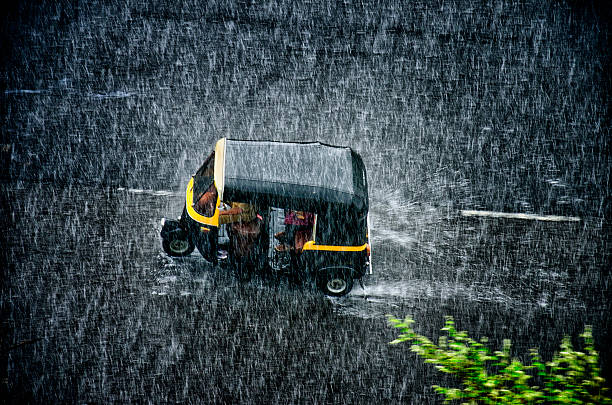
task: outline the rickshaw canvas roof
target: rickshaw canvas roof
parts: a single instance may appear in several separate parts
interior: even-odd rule
[[[357,211],[367,210],[367,185],[362,162],[358,155],[349,148],[331,146],[318,143],[293,143],[266,141],[243,141],[227,139],[225,144],[224,191],[227,196],[252,194],[272,200],[281,199],[288,201],[294,199],[302,202],[352,205]]]

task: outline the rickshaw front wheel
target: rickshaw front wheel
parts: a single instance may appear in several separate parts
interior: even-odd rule
[[[353,284],[353,279],[349,271],[344,269],[331,269],[329,270],[324,270],[320,271],[317,280],[317,286],[325,295],[339,297],[347,294],[351,291]]]
[[[184,239],[180,238],[174,238],[172,239],[163,239],[162,244],[164,250],[169,256],[176,257],[183,257],[191,254],[195,248],[194,243],[188,238]]]

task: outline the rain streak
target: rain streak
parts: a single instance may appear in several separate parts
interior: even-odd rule
[[[436,339],[447,314],[474,338],[487,337],[494,351],[510,338],[514,356],[525,356],[535,347],[549,361],[566,334],[575,339],[590,324],[607,386],[612,379],[611,316],[612,312],[610,150],[609,10],[572,1],[338,1],[113,0],[16,2],[1,16],[0,134],[2,231],[1,240],[0,396],[9,403],[443,403],[432,384],[451,386],[457,383],[421,360],[405,345],[388,345],[396,336],[385,315],[415,318],[418,332]],[[256,272],[248,280],[194,252],[184,257],[170,257],[161,246],[162,218],[178,219],[185,208],[186,185],[220,139],[307,142],[350,147],[361,156],[367,174],[372,270],[343,297],[325,296],[310,277],[295,273]],[[320,171],[304,169],[302,179],[319,179]],[[262,157],[260,169],[281,164]],[[291,165],[291,154],[281,163]]]

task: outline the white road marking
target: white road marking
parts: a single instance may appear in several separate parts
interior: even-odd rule
[[[164,190],[147,190],[143,189],[127,188],[120,187],[116,189],[118,190],[116,191],[122,191],[134,194],[141,194],[157,196],[179,196],[183,195],[183,193]]]
[[[476,216],[478,217],[501,218],[517,219],[542,221],[557,222],[578,222],[582,220],[578,217],[566,216],[542,215],[519,213],[509,213],[489,211],[465,210],[461,210],[461,215],[468,217]]]
[[[47,92],[47,90],[41,90],[21,89],[12,89],[10,90],[5,90],[5,95],[12,94],[41,94]]]

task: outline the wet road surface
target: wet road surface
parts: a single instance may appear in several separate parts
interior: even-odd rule
[[[0,397],[14,403],[100,402],[207,403],[441,403],[430,386],[456,384],[415,357],[407,347],[387,345],[395,336],[384,315],[412,316],[420,333],[436,338],[447,314],[474,337],[488,336],[495,350],[509,337],[518,357],[534,346],[548,359],[566,334],[576,339],[586,324],[592,324],[596,349],[600,350],[604,375],[611,381],[611,222],[609,93],[609,12],[595,3],[523,1],[360,2],[271,2],[114,0],[101,2],[15,2],[0,18],[0,159],[1,259]],[[374,271],[344,299],[325,298],[309,281],[258,275],[246,283],[206,263],[197,253],[178,261],[163,254],[159,237],[160,218],[180,215],[187,180],[221,136],[241,139],[311,141],[350,146],[362,155],[369,177]],[[464,210],[527,214],[527,218],[463,217]],[[579,217],[578,221],[549,222],[533,216]]]
[[[356,284],[351,295],[338,299],[325,298],[311,283],[260,275],[245,283],[220,268],[213,268],[196,252],[180,261],[163,254],[158,233],[160,217],[180,214],[180,192],[71,188],[62,190],[31,183],[27,188],[5,190],[13,198],[15,226],[9,236],[11,275],[2,304],[7,311],[8,341],[17,343],[8,348],[9,390],[16,398],[87,401],[168,401],[257,402],[261,401],[300,402],[306,399],[324,402],[359,402],[382,400],[432,403],[440,400],[429,387],[447,381],[410,354],[407,347],[387,345],[395,336],[386,323],[385,314],[413,315],[421,332],[436,337],[445,315],[454,315],[459,327],[478,337],[489,336],[492,345],[501,345],[502,338],[511,338],[518,356],[534,346],[549,357],[565,334],[576,336],[586,324],[593,324],[596,343],[609,340],[610,276],[605,267],[602,233],[596,222],[554,223],[462,217],[459,213],[407,203],[399,199],[372,202],[374,275],[365,278],[365,290]],[[604,368],[608,370],[610,352],[601,345]]]

